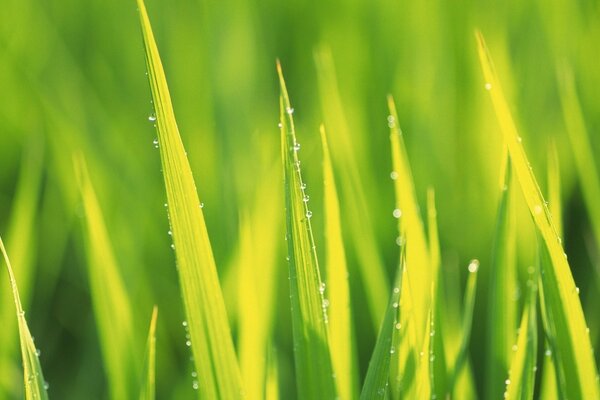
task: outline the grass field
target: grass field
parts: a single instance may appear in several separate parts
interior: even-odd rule
[[[138,1],[61,1],[3,0],[0,16],[0,245],[3,255],[0,278],[0,399],[330,399],[600,399],[598,371],[600,337],[600,158],[597,44],[600,40],[600,5],[590,1],[431,2],[311,0]]]

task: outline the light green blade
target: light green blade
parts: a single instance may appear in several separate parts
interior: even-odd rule
[[[270,346],[267,356],[267,371],[265,385],[265,393],[264,400],[279,400],[279,374],[276,350]]]
[[[360,163],[356,148],[353,144],[353,139],[358,136],[350,129],[346,120],[344,108],[338,89],[336,75],[331,54],[327,49],[319,49],[315,54],[320,97],[323,115],[331,148],[331,156],[333,168],[339,172],[339,186],[342,203],[347,209],[348,214],[361,217],[344,219],[353,245],[353,249],[359,262],[358,268],[365,291],[374,331],[378,329],[387,301],[386,294],[389,288],[388,280],[383,262],[376,242],[375,225],[368,211],[372,208],[367,201],[364,181],[361,175]]]
[[[392,395],[390,392],[390,365],[393,359],[397,357],[394,337],[401,328],[398,321],[400,321],[399,315],[403,312],[400,308],[401,289],[403,290],[402,282],[405,268],[404,253],[402,253],[400,265],[395,279],[394,286],[388,304],[386,312],[384,316],[370,361],[365,380],[360,397],[361,400],[381,399],[387,399]]]
[[[16,312],[18,323],[20,344],[23,363],[25,394],[26,400],[43,400],[48,398],[47,391],[47,385],[44,379],[38,355],[38,351],[35,346],[25,318],[25,313],[22,307],[17,286],[9,258],[2,240],[0,236],[0,248],[6,264],[9,280],[12,290]]]
[[[488,318],[488,358],[486,376],[486,397],[491,398],[500,398],[504,390],[503,382],[506,378],[508,371],[517,322],[516,318],[517,304],[515,297],[516,285],[516,224],[512,178],[512,167],[507,154],[506,157],[506,164],[497,215],[496,228],[489,280],[488,304],[489,309]]]
[[[329,346],[327,323],[327,308],[328,302],[323,295],[325,288],[321,279],[314,240],[310,221],[312,214],[308,207],[305,186],[301,176],[300,163],[297,152],[298,148],[294,126],[293,113],[279,61],[277,67],[281,89],[280,104],[280,117],[282,152],[284,176],[288,257],[290,274],[290,294],[294,342],[294,352],[296,368],[296,376],[299,399],[333,399],[337,396]]]
[[[116,398],[132,397],[135,389],[133,383],[137,381],[136,356],[133,337],[132,314],[130,300],[120,273],[100,207],[82,155],[74,157],[76,173],[83,202],[85,217],[85,227],[86,249],[89,281],[95,318],[98,326],[99,336],[111,397]]]
[[[548,317],[547,334],[553,337],[556,342],[556,366],[562,370],[565,378],[564,387],[569,399],[585,399],[600,398],[600,390],[596,382],[597,370],[592,351],[591,343],[586,331],[586,324],[577,289],[561,242],[554,227],[547,207],[529,163],[494,69],[492,61],[482,35],[477,33],[479,56],[486,83],[511,159],[515,173],[532,218],[549,256],[550,262],[542,264],[541,274],[542,278],[543,299]]]
[[[323,164],[326,255],[325,264],[327,288],[326,288],[330,304],[328,312],[331,353],[338,391],[342,399],[354,399],[358,397],[357,388],[357,362],[352,327],[352,319],[349,282],[343,240],[338,197],[325,129],[322,124],[320,130],[323,149]]]
[[[537,276],[537,271],[530,270],[527,283],[528,287],[528,293],[524,308],[516,342],[511,349],[513,354],[508,377],[504,382],[506,389],[504,393],[504,398],[511,400],[533,400],[536,373],[537,369],[537,324],[536,320]]]
[[[166,79],[143,0],[138,0],[148,74],[153,100],[158,136],[158,143],[165,184],[170,223],[180,283],[194,361],[199,379],[198,392],[201,399],[235,399],[243,396],[242,384],[214,259],[193,176],[177,126]]]
[[[154,306],[151,318],[147,341],[146,358],[145,367],[143,371],[143,381],[140,394],[140,400],[155,400],[155,376],[156,354],[156,329],[158,313],[158,307]]]

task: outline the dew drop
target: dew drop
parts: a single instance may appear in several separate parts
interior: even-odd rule
[[[310,197],[309,196],[305,194],[303,197],[303,199],[302,199],[304,203],[307,203],[310,199]]]
[[[387,120],[389,129],[390,128],[394,128],[395,126],[395,119],[393,115],[388,115]]]
[[[153,140],[153,144],[155,148],[158,148],[159,146],[159,142],[157,138],[156,138]]]
[[[522,142],[522,138],[519,136],[518,135],[517,140],[520,144]]]
[[[296,142],[295,142],[293,146],[293,150],[296,152],[298,152],[299,151],[301,147],[300,143]]]
[[[172,236],[172,231],[170,230],[167,232],[169,236]]]
[[[35,352],[35,353],[37,357],[40,357],[41,353],[41,350],[40,349],[36,349]]]
[[[518,350],[518,347],[515,343],[512,347],[512,351],[515,352]]]
[[[43,385],[45,390],[48,390],[50,386],[48,382],[46,380]]]
[[[306,212],[306,216],[309,220],[312,216],[312,210],[311,212],[310,210]]]
[[[398,218],[397,219],[401,217],[402,215],[402,211],[399,209],[397,208],[393,210],[393,214],[394,218]]]
[[[329,307],[330,303],[328,299],[323,299],[322,306],[324,309]]]
[[[294,108],[290,107],[286,107],[286,110],[287,114],[292,115],[294,112]]]
[[[188,325],[187,321],[183,321],[182,324],[182,326],[187,328]]]
[[[202,202],[199,204],[199,208],[203,209],[204,207],[204,203]]]
[[[510,379],[506,379],[505,382],[506,385],[510,385],[511,382]]]
[[[490,91],[492,88],[492,84],[490,82],[486,82],[484,86],[485,90]]]
[[[319,291],[322,295],[325,292],[326,284],[323,282],[321,282],[319,286]]]
[[[282,128],[283,126],[281,122],[279,122],[278,125],[279,128]]]
[[[185,344],[186,344],[187,347],[191,347],[191,340],[186,340]]]
[[[155,115],[153,114],[152,114],[148,117],[148,121],[153,122],[155,122],[157,119]]]
[[[549,349],[548,348],[545,352],[545,356],[550,357],[552,355],[552,351]]]
[[[400,291],[401,290],[397,287],[396,286],[393,290],[393,293],[398,294]]]
[[[197,377],[197,373],[196,371],[192,371],[191,374],[192,377],[195,378]]]
[[[393,345],[390,349],[390,354],[394,354],[395,352],[395,348]]]
[[[393,180],[396,180],[398,177],[398,173],[396,171],[392,171],[390,174],[390,178]]]
[[[392,304],[393,308],[398,308],[398,302],[395,302]]]
[[[395,326],[395,328],[399,330],[400,328],[401,330],[401,323],[396,323]]]
[[[199,386],[199,384],[197,380],[194,380],[192,384],[192,388],[195,390],[198,390]]]
[[[300,190],[305,190],[307,187],[306,183],[301,183],[300,188],[302,189]]]
[[[477,259],[473,259],[469,264],[468,266],[468,270],[470,273],[474,273],[478,271],[479,266],[479,262]]]

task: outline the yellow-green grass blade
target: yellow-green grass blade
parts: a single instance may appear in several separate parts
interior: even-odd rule
[[[565,63],[558,71],[558,80],[563,113],[569,139],[573,153],[573,157],[588,213],[592,229],[597,243],[600,247],[600,204],[597,199],[600,199],[600,179],[596,163],[594,159],[593,148],[585,123],[584,117],[578,97],[573,74],[570,68]]]
[[[208,399],[235,399],[243,396],[241,378],[219,281],[207,230],[191,170],[176,122],[165,75],[143,0],[138,0],[138,5],[145,49],[146,63],[155,112],[159,149],[165,184],[169,216],[175,254],[193,357],[199,379],[198,391],[201,398]]]
[[[529,277],[527,282],[528,288],[528,294],[525,303],[516,342],[512,348],[513,355],[508,376],[505,382],[505,387],[504,398],[511,400],[533,400],[536,373],[537,369],[537,324],[536,320],[537,276],[536,271],[530,271]]]
[[[557,384],[556,373],[556,369],[554,360],[550,346],[546,342],[545,349],[545,353],[543,359],[542,376],[541,380],[540,395],[540,400],[555,400],[559,398],[559,393]]]
[[[33,269],[35,254],[35,236],[34,232],[43,166],[43,141],[33,136],[23,154],[17,186],[7,230],[7,247],[16,269],[14,273],[19,281],[21,301],[24,308],[28,307],[33,281]],[[0,290],[0,321],[3,321],[0,333],[0,372],[0,398],[7,397],[15,397],[21,388],[17,379],[20,372],[20,368],[17,363],[16,345],[17,321],[12,316],[14,309],[12,292],[8,290]],[[3,288],[8,280],[6,275],[0,274],[0,284]]]
[[[383,399],[387,399],[393,395],[390,390],[390,364],[396,356],[396,350],[394,337],[400,328],[399,321],[399,317],[403,312],[400,308],[401,289],[403,291],[402,283],[405,265],[404,254],[402,254],[400,263],[383,321],[382,321],[373,352],[370,360],[365,379],[360,396],[360,400]]]
[[[600,398],[600,391],[597,383],[590,384],[596,380],[597,372],[590,340],[586,332],[586,324],[577,289],[567,259],[536,180],[528,161],[498,79],[482,35],[478,31],[477,35],[480,60],[486,83],[510,156],[517,179],[531,215],[547,251],[550,262],[542,264],[541,275],[548,320],[553,322],[546,327],[556,341],[556,366],[564,372],[565,379],[564,386],[569,399]]]
[[[389,285],[384,265],[376,242],[375,227],[371,217],[367,211],[371,209],[367,200],[363,178],[361,178],[360,164],[353,140],[356,136],[351,130],[346,120],[344,107],[339,93],[336,75],[331,54],[327,49],[320,49],[315,53],[319,90],[323,115],[331,148],[331,156],[333,168],[339,172],[338,179],[342,203],[346,208],[348,215],[362,216],[358,218],[348,218],[345,222],[359,264],[358,268],[364,287],[373,325],[373,330],[377,331],[386,306]]]
[[[551,139],[548,150],[548,193],[549,209],[552,219],[553,224],[559,237],[562,237],[563,233],[562,212],[561,190],[560,167],[559,159],[555,141]]]
[[[433,356],[433,346],[432,335],[434,322],[433,321],[433,309],[428,315],[427,324],[425,332],[425,336],[422,340],[422,348],[419,354],[417,364],[418,364],[416,376],[417,398],[422,399],[428,399],[432,397],[433,381],[433,362],[435,358]],[[433,288],[433,286],[431,292],[434,300]]]
[[[447,367],[445,353],[443,319],[442,317],[445,311],[444,302],[445,294],[442,283],[441,256],[437,220],[437,212],[435,204],[435,192],[433,188],[429,188],[427,195],[428,232],[430,257],[432,268],[434,272],[434,281],[432,285],[435,290],[432,296],[432,310],[430,334],[430,354],[429,356],[431,364],[431,392],[438,398],[444,398],[447,392]]]
[[[345,253],[344,249],[338,197],[325,129],[322,124],[320,129],[323,151],[323,165],[326,256],[325,261],[326,280],[327,284],[326,292],[330,305],[328,311],[331,356],[339,395],[343,399],[354,399],[358,397],[358,375],[353,333],[349,281]]]
[[[265,386],[265,393],[264,400],[279,400],[279,370],[277,358],[277,354],[275,349],[271,347],[267,355],[267,372]]]
[[[105,370],[108,380],[110,393],[112,398],[129,398],[133,396],[134,390],[133,382],[137,382],[136,353],[134,347],[132,313],[130,300],[120,273],[97,197],[89,176],[83,156],[79,155],[74,157],[75,168],[83,203],[85,218],[85,232],[88,272],[93,308],[98,329],[101,348],[104,360]]]
[[[22,307],[17,286],[10,261],[1,237],[0,238],[0,248],[8,271],[9,281],[12,291],[18,324],[19,336],[23,364],[25,395],[26,400],[43,400],[48,398],[47,391],[47,385],[44,379],[38,355],[38,351],[35,346],[25,318],[25,313]]]
[[[517,322],[516,315],[517,302],[515,298],[516,284],[516,221],[514,203],[512,168],[508,154],[506,164],[497,215],[496,228],[492,256],[491,269],[489,275],[488,312],[488,358],[486,374],[486,397],[491,398],[500,398],[504,390],[504,384],[508,371]]]
[[[449,393],[453,393],[457,381],[465,365],[467,365],[468,351],[470,340],[476,291],[479,266],[479,261],[475,259],[469,263],[468,268],[469,273],[466,286],[464,298],[461,330],[462,334],[460,347],[453,367],[450,374],[448,386]]]
[[[143,376],[142,385],[140,393],[140,400],[155,400],[155,385],[156,347],[156,329],[158,313],[158,307],[154,306],[150,322],[146,350],[146,356],[145,367],[143,371]]]
[[[330,352],[327,323],[327,304],[323,296],[324,288],[320,273],[311,225],[311,212],[308,208],[305,187],[302,178],[292,109],[280,65],[278,61],[277,66],[281,91],[280,102],[280,117],[287,232],[286,237],[288,250],[290,282],[290,295],[294,343],[294,353],[298,394],[300,399],[332,399],[337,396]]]
[[[396,198],[396,207],[393,214],[398,220],[398,232],[404,232],[406,241],[410,243],[406,249],[406,259],[408,284],[411,288],[411,295],[414,302],[414,319],[418,348],[422,348],[421,343],[424,337],[428,315],[431,305],[430,292],[433,274],[438,272],[432,270],[427,242],[424,228],[420,214],[411,171],[395,105],[392,96],[388,96],[390,138],[391,144],[394,185]]]

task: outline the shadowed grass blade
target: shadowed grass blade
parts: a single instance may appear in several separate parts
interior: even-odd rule
[[[277,357],[277,354],[274,348],[269,348],[269,351],[267,355],[267,372],[265,386],[265,393],[264,400],[279,400],[279,377]]]
[[[156,328],[158,313],[158,307],[154,306],[151,318],[147,342],[146,361],[144,371],[144,377],[140,396],[140,400],[155,400],[155,375],[156,343]]]
[[[531,169],[507,103],[505,99],[490,56],[481,33],[477,32],[479,56],[485,79],[505,142],[508,147],[513,167],[528,208],[543,242],[543,246],[547,251],[550,262],[541,264],[542,287],[548,323],[546,327],[547,334],[553,337],[556,343],[556,366],[561,369],[564,376],[564,389],[569,399],[585,399],[600,398],[600,391],[596,381],[597,371],[590,340],[586,330],[586,324],[577,289],[567,259],[534,175]]]
[[[22,307],[17,286],[11,265],[2,239],[0,237],[0,247],[6,266],[13,295],[18,323],[20,344],[23,364],[25,395],[26,400],[44,400],[48,398],[46,386],[38,356],[38,351],[35,346],[25,318],[25,313]]]
[[[198,391],[201,398],[208,399],[235,399],[243,396],[242,384],[214,259],[193,176],[178,129],[163,68],[143,1],[138,0],[138,4],[145,49],[146,63],[155,112],[160,154],[165,184],[170,222],[184,306],[189,330],[193,356],[200,383]]]
[[[76,173],[83,202],[85,217],[85,234],[89,281],[94,312],[99,333],[99,337],[111,396],[115,398],[125,398],[132,397],[134,389],[132,383],[137,381],[136,355],[134,347],[131,304],[117,264],[99,203],[93,186],[91,182],[83,156],[79,155],[74,158]]]
[[[310,221],[312,214],[307,205],[308,198],[305,192],[305,186],[301,176],[300,163],[297,152],[298,148],[294,126],[293,113],[279,61],[277,67],[281,89],[280,104],[280,121],[285,194],[287,241],[290,276],[290,294],[297,382],[299,399],[332,399],[337,396],[328,340],[326,302],[323,296],[324,286],[321,279],[313,235]]]
[[[340,217],[339,203],[324,125],[320,129],[323,151],[324,200],[325,220],[326,259],[325,264],[327,288],[330,305],[328,312],[331,355],[339,394],[342,399],[354,399],[358,397],[357,388],[357,364],[352,327],[350,292]]]
[[[488,318],[488,353],[486,393],[487,398],[500,398],[504,390],[503,382],[507,377],[517,321],[516,316],[517,303],[514,296],[516,288],[516,225],[512,176],[512,167],[507,154],[506,157],[506,165],[497,215],[496,228],[489,281],[488,305],[489,309]]]

